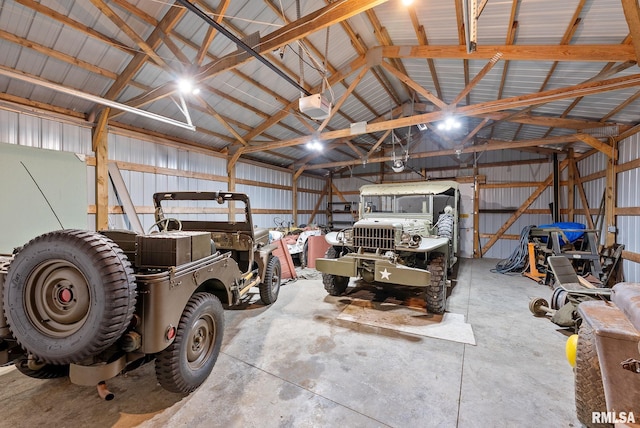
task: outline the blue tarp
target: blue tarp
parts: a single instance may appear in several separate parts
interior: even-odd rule
[[[558,222],[550,224],[538,225],[537,227],[541,229],[551,228],[560,229],[562,230],[569,241],[571,243],[582,237],[584,233],[583,230],[586,229],[586,225],[580,223],[570,222]],[[560,246],[564,245],[564,241],[561,234],[560,239]]]

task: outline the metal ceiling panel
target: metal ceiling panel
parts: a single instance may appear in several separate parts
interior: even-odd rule
[[[32,10],[16,3],[12,1],[4,1],[0,10],[0,29],[14,35],[25,38],[28,34],[36,16],[36,13]]]
[[[527,0],[520,2],[517,16],[518,26],[516,39],[516,43],[521,44],[559,44],[566,30],[571,22],[571,19],[578,5],[578,0],[566,0],[562,1],[550,0]],[[479,21],[479,26],[481,29],[484,14]]]
[[[29,73],[91,94],[104,94],[114,81],[95,72],[100,68],[110,73],[121,73],[140,47],[89,2],[42,0],[42,4],[129,47],[131,54],[113,46],[109,42],[65,25],[53,16],[36,12],[11,0],[3,0],[0,11],[0,45],[3,55],[0,65]],[[242,136],[300,98],[300,90],[254,59],[250,59],[232,71],[221,72],[202,83],[218,92],[203,90],[202,97]],[[371,121],[410,99],[407,89],[391,74],[375,66],[380,79],[369,71],[331,120],[326,130],[347,129],[353,121]],[[559,44],[581,0],[519,0],[517,10],[516,45]],[[336,24],[327,29],[317,31],[307,36],[307,43],[316,52],[303,54],[304,85],[318,88],[322,82],[318,63],[328,60],[334,70],[343,71],[359,55],[342,24]],[[587,1],[579,16],[580,20],[571,43],[585,44],[620,43],[629,32],[619,0]],[[194,133],[129,114],[119,115],[117,121],[220,148],[228,145],[233,133],[190,100],[191,119],[204,132]],[[238,36],[257,32],[264,37],[284,25],[282,17],[262,0],[230,1],[223,25]],[[600,120],[638,92],[638,87],[584,97],[570,112],[564,113],[574,100],[566,99],[537,106],[532,113]],[[420,26],[424,27],[430,45],[459,45],[455,2],[424,0],[413,5]],[[127,85],[116,98],[123,103],[145,93],[141,86],[159,90],[193,64],[182,64],[162,42],[155,52],[175,71],[167,71],[147,62],[136,73],[133,85]],[[502,98],[520,96],[540,91],[554,63],[550,61],[510,61]],[[1,76],[0,88],[9,95],[87,113],[93,107],[92,103]],[[416,45],[418,40],[408,12],[398,1],[389,1],[372,10],[394,45]],[[478,21],[478,46],[505,43],[513,1],[488,1]],[[133,0],[128,4],[141,10],[138,14],[110,0],[105,3],[145,40],[155,29],[146,16],[159,22],[174,5],[166,2]],[[171,35],[167,36],[189,60],[193,60],[210,27],[195,14],[186,12]],[[544,89],[568,87],[586,81],[599,73],[606,62],[564,62],[557,64]],[[451,102],[465,87],[464,60],[438,58],[433,61],[445,102]],[[297,107],[294,113],[256,137],[252,141],[286,140],[314,132],[300,122]],[[505,61],[500,61],[470,92],[470,103],[475,104],[495,100],[499,92]],[[542,138],[550,128],[512,122],[495,125],[491,138],[504,140]],[[433,94],[437,92],[426,58],[400,60],[409,77]],[[301,77],[297,42],[290,42],[281,59],[278,52],[268,54],[269,60],[298,82]],[[380,44],[368,13],[362,13],[346,21],[362,44],[369,49]],[[286,166],[306,155],[303,147],[288,147],[276,151],[282,155],[255,153],[252,157]],[[183,116],[170,98],[163,98],[140,108],[181,120]],[[218,33],[207,52],[219,57],[238,50],[233,42]],[[88,65],[80,66],[46,56],[27,47],[27,43],[41,44]],[[325,95],[336,103],[357,75],[356,70],[344,80],[325,90]],[[636,99],[612,119],[637,124],[640,100]],[[327,159],[348,160],[357,157],[350,148],[343,146],[313,160],[324,163]],[[341,4],[314,0],[300,3],[302,16],[324,7],[337,7]],[[296,20],[296,2],[292,0],[271,1],[278,8],[282,5],[288,21]],[[488,59],[471,59],[468,63],[470,80],[486,66]],[[365,151],[378,140],[379,134],[352,137]],[[25,46],[8,41],[13,35],[27,39]],[[614,75],[623,76],[639,72],[635,66]],[[210,10],[218,7],[221,1],[205,0]],[[481,119],[468,119],[466,130],[472,129]],[[573,131],[554,128],[549,135],[560,135]],[[429,157],[429,164],[440,161],[449,166],[449,157],[436,160]],[[316,129],[322,121],[303,119]],[[492,128],[486,128],[478,136],[488,137]],[[424,150],[436,150],[431,142]],[[390,95],[388,90],[395,92],[399,100]],[[420,102],[431,104],[420,95]],[[458,105],[466,104],[465,96]],[[212,65],[208,57],[203,63]],[[395,132],[405,133],[405,127]]]
[[[628,26],[624,17],[621,1],[617,0],[600,0],[587,2],[587,11],[581,15],[582,20],[575,36],[575,43],[582,44],[617,43],[621,43],[628,33]]]

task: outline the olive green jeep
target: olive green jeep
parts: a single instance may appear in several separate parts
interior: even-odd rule
[[[316,269],[323,273],[324,288],[331,295],[340,295],[346,291],[350,278],[362,278],[365,282],[424,288],[425,292],[426,307],[428,312],[439,314],[445,312],[447,277],[457,260],[458,248],[458,215],[460,195],[458,183],[453,181],[422,182],[367,185],[360,188],[359,220],[350,228],[325,234],[326,241],[331,245],[324,258],[316,259]]]
[[[34,238],[9,257],[0,257],[0,366],[13,363],[20,372],[33,378],[46,379],[68,376],[73,384],[97,385],[102,398],[113,399],[103,382],[155,359],[156,378],[169,391],[187,393],[196,389],[209,375],[217,359],[222,342],[224,323],[222,303],[235,306],[256,286],[264,305],[276,302],[280,287],[280,261],[271,253],[276,247],[268,242],[268,230],[253,227],[248,196],[239,192],[175,192],[154,194],[155,223],[149,233],[141,234],[124,230],[93,231],[68,229],[49,232]],[[188,211],[179,219],[165,215]]]

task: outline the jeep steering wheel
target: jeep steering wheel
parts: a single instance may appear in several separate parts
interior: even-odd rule
[[[157,226],[159,232],[165,232],[169,230],[182,230],[182,224],[179,219],[167,217],[168,218],[163,218],[157,221],[149,228],[148,233],[151,233],[152,229]],[[177,225],[177,227],[173,226],[174,227],[169,228],[170,225]]]

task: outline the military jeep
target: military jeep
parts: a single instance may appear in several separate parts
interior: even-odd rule
[[[339,296],[346,291],[350,278],[360,278],[369,283],[377,282],[383,284],[424,288],[427,312],[441,314],[445,311],[447,277],[457,260],[458,248],[458,224],[459,186],[454,180],[397,184],[364,185],[360,188],[359,220],[350,228],[326,234],[326,241],[331,245],[324,258],[316,259],[316,269],[322,273],[324,286],[329,295]]]
[[[611,291],[611,301],[585,301],[579,304],[578,309],[582,321],[579,329],[577,342],[570,339],[567,344],[567,356],[574,355],[575,375],[575,401],[578,420],[588,427],[621,426],[636,426],[640,421],[640,284],[623,282],[614,286]]]
[[[139,234],[124,230],[89,231],[85,230],[61,230],[47,233],[33,239],[9,257],[0,260],[0,365],[14,363],[18,370],[27,376],[43,379],[68,376],[73,384],[96,385],[103,398],[113,398],[104,385],[104,381],[154,360],[158,382],[168,391],[186,393],[196,389],[209,375],[217,359],[222,342],[224,321],[222,304],[235,305],[256,286],[265,305],[276,302],[280,287],[280,263],[268,241],[268,230],[253,228],[248,195],[232,192],[174,192],[154,194],[156,222],[147,234]],[[189,211],[185,218],[166,217],[165,213]]]

